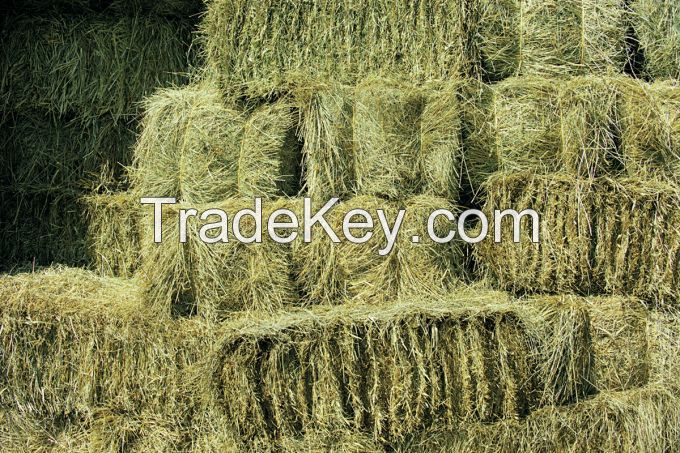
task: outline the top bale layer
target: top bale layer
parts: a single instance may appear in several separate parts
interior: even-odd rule
[[[680,4],[675,0],[633,0],[631,4],[632,15],[631,24],[639,41],[640,47],[644,53],[644,74],[652,78],[671,78],[680,79]]]

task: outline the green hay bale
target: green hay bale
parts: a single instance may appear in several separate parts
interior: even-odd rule
[[[3,302],[0,316],[3,328],[0,337],[2,363],[0,402],[4,407],[18,407],[27,413],[57,416],[70,413],[88,413],[92,408],[109,403],[130,410],[140,407],[163,408],[172,403],[173,391],[177,388],[178,362],[166,339],[177,334],[157,316],[153,316],[143,309],[138,288],[134,282],[101,277],[83,270],[69,269],[55,269],[33,274],[0,277],[0,286]]]
[[[510,78],[494,86],[493,118],[494,144],[499,169],[507,172],[531,170],[538,173],[563,172],[586,177],[631,175],[650,177],[673,178],[674,166],[677,160],[675,146],[677,123],[677,105],[674,94],[677,90],[672,83],[659,84],[658,89],[625,77],[580,76],[564,80],[537,78]]]
[[[296,193],[299,177],[297,173],[299,150],[295,135],[294,112],[287,104],[279,103],[264,106],[247,115],[231,107],[209,81],[179,89],[163,89],[145,101],[146,113],[142,122],[142,131],[134,151],[135,155],[131,178],[135,193],[141,197],[157,196],[170,197],[189,203],[209,203],[238,195],[247,196],[273,196]]]
[[[10,188],[0,191],[0,202],[3,208],[0,214],[0,233],[3,239],[0,243],[0,268],[4,271],[22,269],[29,270],[36,267],[57,263],[80,266],[89,264],[85,241],[86,231],[86,224],[82,214],[82,207],[79,202],[80,192],[71,190],[32,191],[21,188],[14,190]]]
[[[147,303],[156,310],[168,315],[198,314],[208,319],[224,318],[234,311],[245,310],[273,311],[296,302],[297,298],[291,267],[290,246],[275,243],[267,234],[265,221],[262,243],[244,244],[230,234],[229,242],[208,244],[199,239],[199,231],[203,225],[219,221],[219,216],[211,216],[204,221],[194,217],[189,219],[187,229],[187,242],[183,244],[179,241],[179,209],[196,208],[200,213],[207,209],[222,209],[228,214],[230,223],[234,214],[241,209],[254,207],[253,201],[246,199],[230,199],[208,205],[174,205],[164,207],[162,222],[163,238],[160,244],[153,243],[153,208],[149,208],[144,219],[141,241],[142,265],[138,273],[144,284]],[[295,209],[295,201],[280,200],[263,205],[263,218],[268,219],[268,213],[280,208]],[[241,222],[243,234],[248,237],[254,230],[253,217],[244,217]],[[207,235],[215,234],[214,230]]]
[[[293,259],[305,304],[340,304],[355,300],[378,304],[405,295],[428,293],[443,293],[453,288],[462,276],[463,253],[461,244],[456,241],[445,244],[437,244],[427,239],[426,224],[430,212],[442,208],[457,211],[447,200],[425,196],[414,197],[406,201],[404,207],[406,214],[394,247],[388,255],[380,256],[379,251],[387,245],[387,239],[378,221],[376,211],[383,208],[391,228],[394,224],[398,213],[398,205],[374,197],[360,196],[351,199],[334,207],[327,217],[330,225],[337,233],[341,242],[336,245],[318,226],[312,229],[312,241],[308,244],[297,241],[293,243]],[[345,215],[353,209],[365,209],[374,217],[374,228],[352,228],[351,233],[356,237],[360,237],[370,231],[374,234],[366,244],[353,244],[342,235],[342,226]],[[440,216],[435,225],[435,230],[440,237],[446,236],[451,225]],[[421,243],[414,244],[410,241],[415,234],[422,238]],[[354,217],[355,221],[364,221],[363,217]]]
[[[525,74],[530,73],[552,75],[593,72],[622,71],[627,59],[625,41],[625,35],[627,27],[625,1],[621,0],[577,0],[563,1],[541,0],[526,0],[521,13],[520,26],[519,72]]]
[[[17,16],[5,18],[2,28],[3,51],[0,57],[0,104],[3,111],[17,111],[38,110],[61,114],[76,111],[84,117],[110,114],[116,119],[134,112],[136,103],[159,86],[185,82],[191,59],[188,53],[191,40],[189,26],[161,18],[93,16],[46,18]]]
[[[295,196],[299,190],[301,152],[296,135],[297,113],[293,107],[285,102],[279,101],[256,108],[249,117],[244,126],[238,165],[237,185],[239,194],[246,197],[286,195]]]
[[[208,360],[211,371],[204,373],[206,388],[210,388],[216,404],[232,418],[230,425],[247,440],[267,436],[274,439],[342,426],[353,433],[366,433],[381,442],[397,441],[430,426],[454,428],[463,422],[486,422],[523,417],[543,405],[570,403],[594,392],[593,352],[587,303],[575,298],[547,298],[524,302],[510,302],[503,293],[468,292],[442,298],[416,299],[380,306],[357,304],[289,313],[253,323],[252,317],[223,325],[222,336]]]
[[[244,119],[242,114],[226,106],[219,92],[208,85],[196,85],[178,89],[163,89],[145,100],[145,114],[142,121],[141,130],[134,152],[134,161],[130,176],[135,194],[141,197],[175,197],[188,203],[205,203],[223,199],[237,194],[237,173]]]
[[[210,3],[201,27],[208,66],[230,86],[254,85],[272,87],[284,81],[289,73],[303,72],[321,78],[330,77],[344,83],[352,84],[364,76],[373,73],[423,80],[467,74],[471,66],[466,48],[470,39],[464,4],[457,2],[430,2],[421,4],[350,1],[284,3],[269,1],[255,5],[246,1],[217,0]]]
[[[648,174],[677,179],[680,174],[680,115],[680,87],[677,82],[669,81],[650,84],[631,80],[625,90],[621,101],[622,147],[626,166],[631,176]]]
[[[123,166],[130,163],[129,147],[134,143],[134,133],[122,122],[117,122],[108,116],[89,120],[71,116],[57,116],[32,112],[24,112],[24,114],[8,116],[0,126],[0,154],[4,162],[3,167],[1,184],[16,189],[20,187],[34,191],[70,188],[80,188],[90,181],[105,168],[113,169],[115,177],[121,177]]]
[[[86,207],[88,230],[87,240],[95,269],[100,274],[109,276],[132,277],[140,262],[139,223],[140,206],[139,201],[127,193],[120,193],[100,194],[84,197],[83,201]]]
[[[303,146],[302,150],[304,175],[306,192],[314,200],[325,200],[335,197],[344,197],[354,193],[355,184],[353,124],[354,112],[354,87],[337,83],[307,82],[293,88],[292,95],[299,107],[301,121],[299,134],[303,139]]]
[[[433,431],[421,433],[397,451],[440,451],[451,452],[481,450],[492,452],[517,451],[671,451],[680,443],[678,394],[658,385],[653,385],[642,389],[614,392],[604,392],[589,400],[567,407],[547,407],[533,413],[528,419],[519,421],[511,420],[488,424],[468,424],[459,426],[456,431],[442,432]]]
[[[678,300],[678,280],[680,276],[676,262],[679,244],[674,238],[678,221],[678,192],[676,186],[636,179],[614,181],[606,178],[590,180],[555,174],[544,176],[524,173],[498,174],[488,182],[485,211],[491,219],[494,209],[533,209],[539,213],[541,234],[539,244],[530,243],[531,228],[524,220],[519,244],[512,241],[512,228],[509,220],[503,221],[501,244],[494,244],[491,236],[474,247],[477,260],[495,279],[500,288],[518,292],[531,292],[634,295],[650,302],[675,304]]]
[[[669,0],[632,0],[631,5],[631,23],[644,55],[644,71],[650,78],[669,78],[680,79],[680,9],[675,1]]]

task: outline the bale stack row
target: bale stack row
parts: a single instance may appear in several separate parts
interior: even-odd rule
[[[4,207],[0,227],[4,238],[1,253],[3,269],[59,262],[84,265],[88,263],[85,235],[86,228],[79,197],[93,190],[101,190],[101,184],[116,186],[125,185],[123,167],[130,164],[138,113],[137,103],[158,86],[183,83],[195,57],[190,50],[193,19],[176,17],[192,2],[161,2],[146,2],[57,2],[35,1],[3,3],[4,14],[0,25],[3,47],[0,57],[0,148],[4,164],[0,176],[0,189]]]

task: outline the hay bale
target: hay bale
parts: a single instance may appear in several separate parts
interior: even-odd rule
[[[0,214],[0,233],[3,239],[0,243],[0,267],[3,271],[16,270],[27,270],[56,263],[80,266],[89,264],[85,241],[87,226],[82,214],[82,206],[79,201],[80,192],[72,189],[31,191],[20,187],[16,189],[10,187],[0,190],[0,201],[3,208]]]
[[[132,410],[140,407],[163,408],[170,404],[178,382],[178,363],[173,349],[166,340],[178,334],[158,316],[153,316],[143,309],[137,285],[131,281],[100,277],[87,271],[72,269],[50,269],[39,273],[0,277],[0,291],[2,295],[0,345],[3,371],[0,375],[0,403],[5,407],[18,407],[24,412],[42,415],[87,414],[94,408],[108,403]]]
[[[535,412],[528,419],[519,421],[511,420],[488,424],[461,424],[457,429],[446,432],[434,430],[425,432],[410,440],[402,449],[412,451],[444,451],[449,452],[479,450],[493,452],[516,451],[664,451],[673,450],[680,441],[680,432],[677,427],[680,422],[680,412],[677,393],[658,385],[652,385],[641,389],[613,392],[603,392],[591,399],[568,407],[546,407]]]
[[[6,0],[0,9],[13,13],[27,13],[32,15],[44,13],[45,11],[70,14],[88,14],[98,12],[121,14],[146,14],[154,16],[173,16],[185,19],[202,11],[203,0],[165,0],[161,1],[145,0]]]
[[[680,177],[680,124],[680,87],[677,82],[669,81],[658,82],[651,84],[631,79],[623,92],[620,115],[622,124],[621,146],[626,166],[630,175],[655,175],[676,180]]]
[[[442,2],[422,4],[403,2],[388,4],[379,2],[347,1],[292,3],[269,1],[255,5],[244,1],[218,0],[210,3],[201,26],[208,66],[230,86],[256,85],[273,88],[286,79],[288,74],[300,72],[321,78],[332,78],[344,83],[352,84],[368,74],[377,73],[421,80],[467,74],[471,66],[466,50],[470,38],[464,4],[457,2]]]
[[[523,417],[543,405],[570,403],[594,392],[593,349],[588,312],[585,302],[572,298],[551,298],[511,303],[503,293],[462,292],[456,296],[402,301],[381,306],[357,304],[295,312],[253,322],[250,318],[223,325],[221,338],[211,354],[209,371],[204,373],[205,383],[222,412],[232,417],[230,426],[245,438],[299,436],[312,431],[343,427],[354,433],[366,433],[381,442],[395,442],[430,426],[455,428],[462,422],[486,422]]]
[[[304,302],[308,304],[340,304],[355,300],[376,304],[394,299],[400,296],[427,293],[443,293],[456,286],[462,276],[463,251],[461,243],[455,240],[446,244],[436,244],[427,237],[426,223],[430,212],[436,209],[447,209],[457,213],[457,209],[445,199],[424,196],[412,197],[404,202],[405,216],[398,236],[390,253],[382,257],[379,252],[389,244],[375,212],[379,209],[383,209],[391,229],[394,225],[400,208],[398,204],[367,196],[359,196],[335,206],[327,216],[330,226],[339,235],[340,243],[334,244],[318,225],[312,229],[312,243],[293,242],[293,259]],[[355,209],[366,209],[374,218],[374,228],[352,228],[351,233],[356,237],[363,237],[368,231],[374,234],[366,244],[353,244],[342,235],[342,225],[346,214]],[[434,229],[440,237],[446,236],[451,226],[443,217],[438,217]],[[413,235],[419,235],[421,243],[412,243]],[[354,216],[352,221],[365,222],[364,217]]]
[[[47,17],[9,16],[3,19],[2,32],[3,50],[0,65],[0,105],[4,111],[23,111],[38,110],[61,114],[75,111],[84,117],[110,114],[116,119],[134,112],[136,103],[158,86],[183,83],[192,57],[188,56],[190,29],[184,24],[160,18],[148,18],[136,16],[107,17],[96,15]]]
[[[84,197],[83,201],[86,207],[88,230],[87,240],[94,265],[98,273],[109,276],[131,277],[138,266],[140,261],[139,215],[141,211],[139,201],[128,193],[121,192],[117,193],[97,194]]]
[[[243,128],[243,114],[227,107],[218,91],[207,84],[161,90],[145,100],[145,113],[139,138],[134,151],[134,161],[130,176],[136,195],[143,197],[175,197],[188,203],[205,203],[220,200],[236,194],[238,189],[237,172]]]
[[[291,267],[290,247],[273,241],[267,234],[266,219],[263,227],[262,243],[246,244],[237,240],[230,232],[229,242],[207,244],[198,237],[203,225],[221,220],[215,214],[204,221],[194,217],[189,218],[187,228],[187,243],[180,243],[179,209],[195,208],[200,213],[208,209],[221,209],[227,213],[231,225],[233,215],[240,210],[255,207],[252,199],[230,199],[207,205],[174,205],[164,207],[162,222],[163,238],[160,244],[153,243],[153,208],[149,206],[143,221],[141,244],[142,264],[138,273],[143,282],[147,303],[156,310],[168,315],[198,314],[208,319],[224,318],[234,311],[247,310],[273,311],[297,302],[297,295]],[[296,209],[294,201],[280,200],[263,205],[263,218],[267,219],[269,214],[279,208]],[[243,218],[241,223],[242,235],[249,236],[254,230],[255,225],[251,216]],[[209,238],[218,233],[214,229],[207,232]]]
[[[636,179],[614,181],[610,179],[581,180],[565,175],[539,175],[524,173],[498,174],[488,182],[485,211],[491,219],[495,209],[534,209],[540,216],[541,237],[538,244],[530,243],[530,227],[523,221],[521,243],[513,243],[511,224],[503,222],[501,244],[494,244],[491,236],[475,246],[475,254],[480,265],[493,276],[499,287],[516,292],[529,292],[634,295],[650,302],[675,304],[678,300],[678,280],[680,276],[676,262],[679,244],[676,240],[678,219],[678,191],[675,186],[651,181],[646,182]]]
[[[61,116],[28,111],[18,115],[8,115],[0,125],[0,152],[4,163],[1,184],[18,189],[19,187],[34,191],[70,188],[80,188],[106,168],[112,169],[115,177],[122,176],[123,165],[130,164],[130,147],[134,142],[134,134],[124,122],[115,120],[107,115],[97,118],[87,119],[71,115]]]
[[[675,1],[669,0],[633,0],[630,5],[632,11],[631,22],[633,28],[641,49],[644,53],[644,71],[647,76],[654,79],[671,78],[680,79],[680,9]]]
[[[161,90],[145,101],[146,113],[142,122],[142,131],[136,146],[131,178],[135,193],[141,197],[157,196],[172,197],[187,203],[209,203],[235,196],[273,196],[296,193],[299,179],[298,169],[299,147],[295,137],[294,112],[286,103],[267,104],[248,114],[230,106],[209,80],[182,88]]]

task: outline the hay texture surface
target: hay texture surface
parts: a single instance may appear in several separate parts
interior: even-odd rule
[[[119,117],[134,112],[135,104],[159,86],[183,82],[190,63],[188,52],[191,34],[184,24],[163,19],[132,16],[110,17],[95,15],[45,18],[22,16],[9,16],[3,19],[2,34],[3,47],[0,77],[0,104],[5,111],[24,111],[34,109],[57,113],[77,111],[82,116],[94,116],[106,113]]]
[[[287,74],[302,71],[312,76],[329,77],[345,83],[354,83],[361,77],[372,73],[403,76],[413,79],[422,80],[465,74],[469,71],[468,43],[466,5],[460,2],[429,2],[414,4],[406,2],[388,3],[373,1],[283,3],[271,1],[256,4],[245,1],[216,0],[210,3],[202,24],[208,65],[230,85],[257,85],[269,87],[277,86]]]
[[[238,195],[247,196],[273,196],[296,192],[299,178],[297,173],[299,153],[295,132],[293,110],[283,103],[268,104],[248,114],[230,106],[209,82],[186,87],[161,90],[144,102],[146,111],[142,124],[142,131],[136,146],[131,178],[135,193],[141,197],[157,196],[170,197],[189,203],[209,203]]]
[[[361,304],[282,315],[253,324],[251,319],[224,326],[223,335],[210,357],[212,371],[205,376],[217,405],[232,418],[232,426],[247,439],[266,435],[273,439],[283,436],[298,436],[310,430],[330,430],[337,427],[365,433],[379,441],[397,441],[424,428],[434,426],[454,428],[462,422],[487,422],[524,417],[540,406],[573,402],[595,391],[594,364],[604,356],[593,358],[593,342],[587,305],[575,299],[550,298],[523,303],[509,303],[504,294],[484,292],[430,300],[414,299],[379,307]]]
[[[186,18],[198,13],[202,10],[203,0],[164,0],[160,1],[152,0],[7,0],[0,8],[13,13],[29,13],[33,15],[42,13],[46,11],[71,14],[84,14],[100,12],[132,15],[138,13],[142,13],[154,16],[170,16]]]
[[[680,79],[680,7],[674,0],[635,0],[630,3],[632,12],[631,19],[632,26],[639,41],[640,47],[644,54],[644,71],[649,78],[660,79],[671,78]]]
[[[98,273],[109,276],[132,277],[140,262],[140,224],[141,206],[138,200],[126,192],[99,194],[87,196],[83,200],[87,210],[88,228],[87,240],[93,263]]]
[[[533,209],[539,214],[541,236],[538,245],[529,241],[530,225],[524,220],[520,243],[513,243],[511,221],[504,220],[500,245],[493,243],[491,236],[477,245],[475,253],[480,264],[489,271],[501,288],[518,292],[534,292],[602,294],[624,294],[635,295],[651,302],[677,303],[679,271],[677,260],[678,252],[678,203],[680,199],[676,186],[633,179],[612,180],[608,179],[585,180],[557,174],[544,176],[522,173],[497,175],[489,181],[485,211],[490,217],[495,209]]]
[[[561,80],[533,77],[510,78],[493,86],[492,116],[495,153],[499,169],[505,171],[531,170],[538,173],[563,172],[586,177],[627,175],[634,176],[654,176],[664,179],[677,179],[678,144],[677,86],[672,82],[650,84],[623,77],[584,76]]]
[[[351,199],[334,207],[327,217],[331,228],[339,235],[340,243],[333,243],[319,226],[312,228],[312,243],[293,242],[293,258],[299,284],[306,304],[340,304],[355,300],[376,304],[394,299],[401,295],[429,293],[443,293],[456,286],[462,276],[463,256],[462,245],[455,241],[445,244],[436,244],[427,238],[426,222],[430,212],[436,209],[447,209],[455,213],[457,209],[444,199],[424,196],[413,197],[404,202],[405,215],[394,247],[388,255],[381,256],[379,252],[387,246],[387,239],[378,221],[377,210],[382,209],[391,229],[395,223],[401,205],[384,201],[376,197],[360,196]],[[372,236],[365,244],[353,244],[344,237],[342,225],[347,213],[355,209],[365,209],[374,217],[374,227],[352,228],[351,234],[359,238],[371,232]],[[440,216],[435,225],[435,231],[441,237],[446,236],[451,225]],[[349,219],[356,222],[365,222],[364,217],[353,216]],[[423,239],[420,243],[412,243],[414,234]],[[313,205],[314,210],[322,207]]]
[[[144,283],[146,302],[155,309],[165,314],[185,315],[198,314],[209,319],[224,318],[234,311],[252,310],[274,311],[298,301],[293,275],[290,245],[276,243],[267,234],[267,224],[263,225],[262,243],[245,244],[239,241],[229,232],[228,242],[205,243],[198,235],[205,225],[208,238],[215,238],[220,229],[213,224],[220,221],[220,216],[212,215],[204,220],[192,216],[187,223],[187,243],[180,243],[179,209],[196,208],[200,213],[207,209],[221,209],[227,213],[230,228],[234,213],[242,209],[253,209],[254,204],[252,199],[230,199],[206,205],[177,205],[164,207],[162,223],[163,238],[160,244],[154,243],[153,224],[153,207],[146,207],[141,239],[142,265],[138,273]],[[279,208],[295,209],[295,202],[282,200],[263,205],[263,217],[267,220],[268,214]],[[253,233],[255,226],[253,218],[247,215],[241,222],[242,234],[248,237]]]

